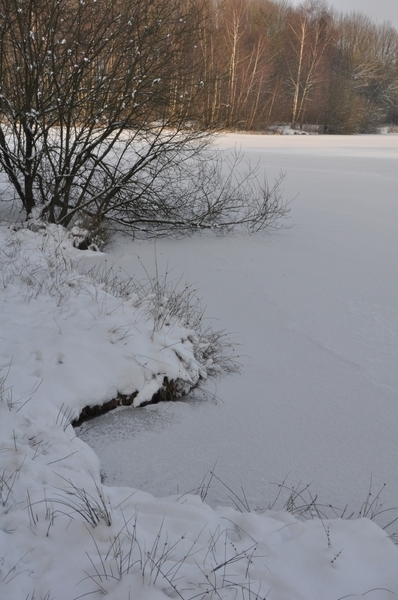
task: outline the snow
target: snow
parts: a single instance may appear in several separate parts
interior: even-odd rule
[[[35,232],[0,225],[1,278],[0,283],[0,376],[4,377],[0,416],[0,598],[10,600],[75,600],[84,597],[116,600],[178,598],[297,600],[337,600],[344,597],[389,600],[398,595],[398,550],[386,531],[369,519],[328,518],[319,502],[299,508],[307,496],[306,483],[335,506],[365,501],[371,474],[376,489],[386,480],[385,507],[392,507],[398,491],[396,478],[397,316],[397,174],[398,136],[348,138],[313,136],[226,136],[217,142],[224,148],[241,144],[247,156],[267,167],[269,178],[286,169],[285,197],[293,198],[290,229],[250,236],[240,234],[219,238],[207,234],[189,239],[140,242],[119,239],[107,254],[78,251],[57,227]],[[238,340],[242,372],[207,384],[208,396],[134,409],[118,410],[81,426],[78,438],[70,422],[83,407],[137,391],[133,404],[144,402],[160,387],[164,376],[192,384],[207,373],[195,350],[195,334],[174,319],[157,328],[150,298],[119,294],[111,276],[100,284],[93,268],[106,262],[115,272],[141,276],[142,264],[149,270],[174,268],[175,278],[196,282],[207,305],[207,312]],[[281,483],[289,472],[298,484],[294,513],[272,506],[271,482]],[[215,478],[200,486],[201,477],[214,468]],[[246,503],[259,510],[244,511]],[[101,483],[100,467],[107,475]]]
[[[383,495],[384,508],[397,507],[398,483],[396,475],[398,414],[396,408],[398,384],[397,358],[398,354],[397,191],[398,136],[281,136],[235,135],[219,139],[223,148],[236,144],[245,148],[245,155],[266,168],[270,180],[285,170],[284,198],[293,199],[287,229],[253,236],[237,235],[220,238],[205,236],[182,240],[157,240],[156,253],[159,270],[174,267],[176,279],[181,275],[196,285],[207,306],[207,315],[217,318],[217,326],[232,333],[243,364],[241,374],[221,378],[209,391],[216,393],[220,401],[203,403],[192,398],[188,403],[146,408],[137,415],[128,412],[102,416],[97,426],[91,423],[83,437],[96,450],[109,483],[135,485],[158,496],[196,489],[203,476],[212,468],[223,482],[239,493],[242,486],[251,507],[266,508],[276,495],[275,485],[288,477],[288,485],[309,484],[321,502],[358,512],[371,486],[374,495],[387,483]],[[138,272],[137,254],[149,270],[154,264],[154,243],[120,241],[111,252],[127,272]],[[213,506],[231,503],[228,490],[214,481],[206,500]],[[124,458],[131,453],[138,458],[134,463]]]
[[[124,299],[107,291],[105,283],[97,284],[95,278],[80,273],[68,256],[68,242],[51,235],[51,229],[43,236],[27,230],[10,233],[2,228],[0,241],[3,257],[2,331],[3,339],[1,350],[2,368],[11,367],[7,382],[16,397],[24,397],[40,385],[40,394],[33,394],[30,404],[42,401],[40,397],[51,398],[58,411],[64,406],[78,414],[84,405],[94,406],[116,397],[117,393],[130,394],[137,391],[134,407],[149,400],[161,385],[165,376],[171,379],[182,379],[194,385],[203,371],[193,354],[192,333],[172,321],[159,332],[145,309],[146,299],[139,299],[136,294]],[[78,254],[70,247],[69,254]]]

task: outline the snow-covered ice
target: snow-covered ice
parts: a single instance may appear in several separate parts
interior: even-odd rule
[[[258,159],[270,178],[286,170],[285,196],[292,199],[290,229],[255,236],[235,235],[219,238],[207,234],[184,240],[159,240],[155,243],[117,240],[107,255],[75,251],[55,227],[46,234],[0,228],[3,267],[0,282],[0,364],[5,381],[0,408],[0,600],[75,600],[84,597],[116,600],[182,598],[297,600],[337,600],[344,597],[388,600],[398,596],[398,550],[386,532],[368,519],[318,519],[315,506],[307,510],[308,521],[282,510],[264,510],[276,495],[272,482],[310,483],[319,500],[359,508],[373,479],[374,492],[385,482],[384,507],[392,507],[397,496],[397,358],[398,354],[397,223],[398,136],[343,137],[224,136],[218,143],[225,148],[237,143],[253,161]],[[98,455],[74,431],[68,421],[83,407],[138,390],[135,403],[147,400],[166,376],[193,382],[206,370],[195,357],[193,334],[176,322],[158,331],[138,299],[117,297],[68,262],[80,258],[86,269],[105,261],[131,274],[154,269],[155,255],[158,269],[173,268],[172,276],[195,283],[217,325],[235,334],[243,372],[207,385],[219,400],[197,399],[115,411],[83,426],[81,433]],[[215,465],[215,475],[258,511],[240,512],[231,506],[232,492],[214,478],[204,503],[199,495],[188,494]],[[100,468],[105,472],[105,484],[101,483]]]
[[[235,491],[243,487],[251,506],[266,507],[276,494],[272,483],[280,483],[287,476],[291,485],[312,483],[312,491],[324,502],[358,511],[372,482],[374,494],[387,482],[384,498],[385,506],[397,506],[398,414],[398,225],[398,136],[223,136],[220,146],[242,145],[246,156],[266,168],[270,181],[282,171],[286,172],[284,197],[292,200],[288,229],[254,236],[238,235],[220,238],[202,236],[184,240],[157,240],[156,249],[158,268],[174,267],[176,278],[183,273],[187,280],[195,283],[207,306],[207,315],[217,318],[217,326],[234,333],[243,366],[241,375],[223,377],[213,390],[221,400],[216,404],[195,402],[144,409],[147,416],[123,414],[106,415],[84,435],[99,455],[109,483],[127,482],[159,495],[194,489],[206,472],[216,464],[215,473]],[[149,269],[154,263],[154,244],[149,242],[121,243],[111,253],[129,273],[138,271],[137,254]],[[214,482],[207,499],[213,506],[229,502],[229,491]],[[133,462],[123,459],[131,453],[139,459]]]

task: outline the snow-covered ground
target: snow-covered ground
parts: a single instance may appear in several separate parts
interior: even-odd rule
[[[383,600],[398,597],[398,550],[385,531],[367,519],[298,519],[299,513],[281,512],[277,503],[272,511],[264,511],[279,492],[272,482],[303,488],[309,483],[317,501],[300,516],[320,516],[318,504],[327,503],[359,510],[372,481],[374,496],[387,481],[382,500],[386,508],[397,505],[397,424],[398,288],[397,181],[398,135],[347,138],[312,136],[226,136],[218,141],[223,148],[241,144],[248,158],[266,167],[270,178],[286,170],[285,196],[293,199],[289,229],[254,236],[236,235],[221,238],[205,235],[183,240],[136,242],[118,239],[107,255],[76,252],[55,228],[45,235],[1,229],[2,275],[0,282],[0,375],[6,376],[0,409],[0,600],[73,600],[106,596],[111,600],[155,600],[166,597],[259,600],[338,600],[344,597]],[[234,333],[242,366],[241,375],[228,375],[206,387],[218,397],[119,410],[83,425],[80,432],[99,457],[76,435],[69,422],[82,407],[137,390],[136,405],[157,390],[165,375],[193,382],[205,369],[193,333],[174,321],[159,330],[147,301],[135,296],[123,297],[112,284],[98,285],[95,277],[81,276],[83,263],[89,268],[105,261],[123,273],[142,275],[142,263],[148,271],[155,271],[155,256],[158,271],[170,270],[169,278],[196,283],[210,316],[218,317],[217,327]],[[197,488],[209,469],[217,476],[201,490],[208,503],[186,492]],[[311,496],[296,497],[296,507]],[[82,261],[77,271],[69,259]],[[260,511],[245,512],[246,504]],[[243,512],[231,508],[234,500]],[[100,465],[106,477],[101,484]]]
[[[149,407],[135,414],[121,412],[103,417],[82,436],[95,448],[110,483],[136,485],[159,496],[193,489],[214,464],[216,474],[234,490],[244,489],[251,506],[266,507],[277,491],[270,483],[281,483],[287,475],[289,484],[307,483],[323,502],[358,510],[366,497],[372,479],[373,494],[387,482],[383,500],[390,507],[398,505],[398,437],[398,367],[398,136],[230,136],[220,139],[220,146],[241,145],[247,157],[265,167],[271,181],[281,170],[286,172],[284,196],[293,199],[288,229],[254,236],[206,237],[156,241],[158,269],[174,267],[175,278],[183,273],[188,281],[195,282],[207,306],[207,314],[218,319],[217,326],[234,333],[243,366],[241,374],[222,378],[213,389],[221,401]],[[131,274],[139,270],[137,254],[149,269],[154,265],[154,243],[120,242],[111,252]],[[228,503],[229,491],[214,482],[207,499],[212,505]]]

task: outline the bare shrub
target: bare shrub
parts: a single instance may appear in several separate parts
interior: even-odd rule
[[[208,152],[212,132],[200,127],[199,101],[206,79],[196,44],[204,16],[198,3],[175,0],[134,1],[88,0],[77,4],[69,0],[37,0],[21,5],[13,0],[0,0],[2,23],[0,30],[0,71],[2,79],[0,93],[0,167],[6,175],[28,219],[43,220],[69,227],[81,219],[88,220],[98,228],[106,221],[131,232],[158,235],[177,230],[184,233],[204,228],[229,228],[241,224],[253,231],[272,224],[286,213],[286,206],[281,200],[278,181],[272,186],[261,183],[253,169],[238,180],[233,166],[225,176],[219,158]],[[98,242],[84,235],[76,244],[88,247]]]

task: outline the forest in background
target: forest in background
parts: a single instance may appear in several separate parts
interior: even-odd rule
[[[288,123],[295,127],[311,124],[318,126],[320,132],[347,134],[376,131],[381,124],[398,125],[398,31],[388,22],[377,24],[361,13],[342,14],[335,11],[323,0],[307,0],[295,7],[287,0],[153,0],[149,3],[143,0],[85,0],[78,4],[73,0],[0,0],[0,113],[9,121],[32,119],[45,112],[54,114],[54,105],[71,101],[74,115],[91,115],[95,121],[109,119],[128,125],[156,119],[178,128],[182,123],[200,124],[202,129],[264,130],[276,123]],[[64,110],[51,120],[53,124],[63,119]]]
[[[212,0],[208,0],[206,26],[200,33],[198,45],[203,62],[204,80],[209,82],[203,100],[203,114],[207,124],[241,130],[262,130],[276,123],[290,123],[294,128],[308,124],[319,125],[319,132],[345,134],[374,132],[381,124],[398,122],[398,32],[390,23],[376,24],[361,13],[342,14],[335,12],[323,1],[308,1],[295,8],[286,0],[224,0],[215,7]]]

